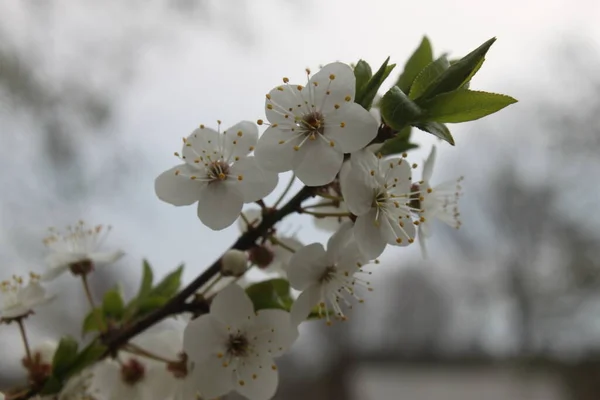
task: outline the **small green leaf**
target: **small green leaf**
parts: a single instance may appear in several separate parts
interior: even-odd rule
[[[94,341],[93,341],[77,355],[76,359],[73,362],[69,371],[69,377],[76,374],[97,361],[106,353],[107,347]]]
[[[67,374],[71,365],[77,356],[78,343],[71,336],[65,336],[60,341],[54,356],[52,365],[53,375],[57,377],[60,380],[64,378]]]
[[[395,64],[388,65],[389,57],[388,57],[379,69],[371,78],[366,85],[361,93],[357,92],[355,98],[355,102],[359,104],[368,111],[371,107],[374,99],[379,89],[385,80],[389,75],[395,66]]]
[[[170,298],[168,297],[163,297],[156,296],[152,297],[147,297],[138,301],[137,308],[137,316],[144,315],[162,306],[168,302]]]
[[[100,331],[104,330],[106,326],[106,323],[102,309],[98,308],[95,308],[85,317],[83,322],[82,329],[82,335],[85,335],[86,333]]]
[[[144,297],[151,291],[153,282],[153,272],[151,266],[147,260],[143,260],[143,274],[142,279],[138,293],[137,298],[141,298]]]
[[[388,125],[398,131],[402,130],[407,125],[411,122],[417,121],[423,111],[398,87],[394,86],[383,97],[381,105],[381,114],[387,125]]]
[[[124,312],[124,303],[121,294],[117,288],[109,290],[105,293],[102,306],[104,315],[107,319],[112,319],[120,321],[123,316]]]
[[[150,291],[149,296],[154,297],[163,297],[170,298],[175,295],[178,291],[180,287],[181,283],[181,277],[183,270],[183,265],[180,265],[176,270],[169,274],[157,285]]]
[[[427,89],[444,71],[448,69],[450,65],[445,55],[444,55],[427,65],[417,76],[411,86],[408,98],[415,99],[421,96]]]
[[[416,144],[409,142],[412,128],[411,126],[407,126],[395,135],[396,136],[392,138],[385,141],[378,151],[382,155],[386,156],[387,155],[399,154],[415,148],[420,147]]]
[[[400,76],[396,84],[404,93],[409,93],[412,85],[415,79],[424,68],[433,61],[433,51],[429,39],[425,36],[424,36],[419,46],[413,53],[404,66],[404,70]]]
[[[288,281],[284,279],[273,279],[266,281],[257,283],[250,286],[246,289],[246,292],[251,299],[254,305],[256,311],[263,309],[281,309],[289,311],[293,302],[291,295],[290,286]]]
[[[52,395],[60,392],[63,386],[62,382],[58,378],[54,376],[50,376],[46,381],[44,385],[40,391],[40,395]]]
[[[436,122],[425,122],[412,125],[421,130],[431,133],[437,137],[441,139],[446,141],[452,145],[456,145],[455,144],[454,140],[448,128],[444,124]]]
[[[362,94],[366,85],[372,76],[372,71],[370,66],[365,60],[359,60],[354,69],[354,73],[356,80],[356,93],[355,97],[362,97]]]
[[[490,47],[495,42],[496,38],[492,38],[452,65],[440,75],[436,78],[418,98],[419,102],[423,100],[427,100],[432,98],[439,94],[454,91],[460,87],[471,78],[476,70],[481,67],[482,61]]]
[[[455,123],[473,121],[496,112],[517,101],[512,97],[504,95],[479,91],[472,91],[464,89],[460,89],[452,92],[440,94],[422,105],[426,110],[426,121],[431,121],[447,123]]]

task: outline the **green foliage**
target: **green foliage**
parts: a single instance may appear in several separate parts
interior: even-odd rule
[[[181,277],[183,270],[183,265],[180,265],[177,269],[169,274],[159,283],[153,288],[149,290],[147,297],[165,297],[170,298],[178,292],[181,285]]]
[[[433,53],[431,44],[428,38],[424,36],[420,44],[405,64],[404,69],[396,84],[404,93],[409,93],[412,85],[415,79],[424,68],[433,61]]]
[[[428,100],[439,94],[453,91],[459,88],[467,82],[468,82],[481,66],[487,52],[497,38],[492,38],[455,63],[451,65],[429,84],[425,90],[416,98],[417,103]]]
[[[394,86],[383,97],[380,110],[385,123],[398,131],[402,130],[407,124],[414,121],[418,121],[422,113],[422,111],[419,106],[412,101],[399,87]]]
[[[66,378],[70,367],[77,357],[78,344],[76,340],[69,336],[65,336],[60,341],[53,358],[52,366],[53,376],[57,377],[60,381]]]
[[[143,298],[151,291],[154,278],[152,268],[147,260],[143,260],[143,274],[142,279],[138,293],[137,298]]]
[[[363,60],[359,60],[354,69],[354,73],[356,80],[356,92],[355,97],[363,96],[366,86],[372,76],[372,71],[370,66],[367,62]]]
[[[394,68],[395,64],[388,65],[389,56],[378,70],[364,86],[364,87],[361,91],[357,91],[355,97],[355,102],[359,104],[368,111],[371,107],[374,99],[377,94],[377,92],[385,80],[389,75]]]
[[[435,122],[454,123],[465,122],[475,120],[496,112],[517,101],[514,98],[504,95],[479,91],[472,91],[465,89],[460,89],[447,93],[441,94],[422,104],[426,111],[426,120]]]
[[[107,291],[104,296],[103,299],[102,309],[104,317],[108,320],[114,320],[119,321],[122,319],[124,312],[124,302],[120,291],[117,288]]]
[[[284,279],[271,279],[271,280],[260,282],[247,287],[246,292],[254,304],[255,311],[263,309],[281,309],[289,311],[293,302],[289,282]]]
[[[448,128],[443,123],[435,122],[424,122],[413,125],[421,130],[428,132],[441,139],[446,141],[452,145],[456,144]]]
[[[91,332],[98,332],[102,331],[106,328],[107,324],[106,319],[105,321],[103,309],[99,308],[95,308],[89,313],[87,315],[84,319],[82,327],[82,335]]]
[[[410,142],[410,138],[412,127],[410,126],[405,126],[401,131],[397,133],[395,137],[386,141],[380,148],[378,152],[379,153],[384,156],[388,155],[399,154],[418,147],[418,145]]]
[[[445,56],[441,56],[441,57],[427,65],[417,76],[412,84],[409,94],[409,98],[416,99],[420,97],[434,81],[450,67],[450,64]]]

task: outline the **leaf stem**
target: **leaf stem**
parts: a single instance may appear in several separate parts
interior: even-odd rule
[[[19,327],[20,332],[23,342],[26,353],[26,356],[29,363],[31,366],[32,360],[31,352],[30,348],[25,328],[23,322],[23,318],[21,317],[22,318],[17,318],[16,321]]]

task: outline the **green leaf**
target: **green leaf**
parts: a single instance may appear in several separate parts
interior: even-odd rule
[[[181,283],[181,277],[183,270],[183,265],[180,265],[176,270],[169,274],[157,285],[150,291],[149,296],[152,297],[163,297],[170,298],[175,295],[178,291],[180,287]]]
[[[418,120],[422,113],[422,111],[399,87],[394,86],[383,97],[381,105],[381,113],[386,123],[393,128],[398,131],[402,130],[407,125],[411,122]]]
[[[396,136],[384,142],[384,143],[380,148],[378,152],[382,155],[388,155],[399,154],[415,148],[420,147],[416,144],[409,142],[412,126],[407,126],[399,132]]]
[[[100,331],[104,330],[106,326],[106,323],[102,309],[98,308],[95,308],[85,317],[83,322],[82,329],[82,335],[85,335],[86,333]]]
[[[460,89],[455,91],[438,95],[422,105],[426,110],[426,120],[431,121],[449,123],[455,123],[473,121],[496,112],[517,101],[512,97],[500,94],[477,91],[472,91],[464,89]]]
[[[169,301],[170,297],[165,297],[156,296],[152,297],[147,297],[143,299],[140,299],[137,305],[137,312],[138,316],[141,315],[146,314],[159,308],[165,304]]]
[[[291,295],[290,286],[288,281],[284,279],[274,279],[257,283],[250,286],[246,289],[246,292],[251,299],[254,305],[256,311],[263,309],[281,309],[289,311],[293,302]]]
[[[448,69],[450,65],[445,55],[444,55],[427,65],[417,76],[411,86],[408,98],[415,99],[421,96],[427,89],[444,71]]]
[[[65,336],[60,341],[54,356],[52,365],[53,375],[57,377],[59,380],[65,378],[71,365],[77,356],[78,343],[71,336]]]
[[[427,100],[432,98],[439,94],[454,91],[460,87],[471,78],[476,70],[481,67],[482,61],[490,47],[495,42],[496,38],[492,38],[452,65],[436,78],[418,98],[421,100]]]
[[[362,94],[366,85],[372,76],[372,71],[370,66],[365,60],[359,60],[354,69],[354,73],[356,80],[356,93],[355,97],[362,97]]]
[[[141,298],[144,297],[151,291],[153,282],[153,272],[151,266],[147,260],[143,260],[143,274],[142,279],[138,293],[137,298]]]
[[[50,376],[40,391],[40,395],[50,395],[55,394],[60,392],[63,386],[61,380],[54,376]]]
[[[371,107],[374,99],[379,89],[385,80],[389,75],[395,66],[395,64],[388,65],[389,57],[388,57],[376,73],[373,75],[364,88],[362,92],[356,94],[355,98],[355,102],[359,104],[368,111]]]
[[[121,294],[119,290],[115,288],[110,290],[105,293],[102,306],[104,315],[107,319],[109,318],[114,319],[119,321],[122,319],[124,312],[124,302],[122,298]]]
[[[436,122],[424,122],[413,125],[417,128],[430,133],[441,139],[446,141],[452,145],[456,144],[448,128],[444,124]]]
[[[425,36],[424,36],[419,46],[413,53],[404,66],[404,70],[400,76],[396,84],[404,93],[409,93],[412,85],[415,79],[424,68],[433,61],[433,51],[429,39]]]
[[[93,364],[97,361],[106,353],[107,347],[94,341],[88,345],[85,349],[81,351],[71,365],[69,372],[69,376],[74,375]]]

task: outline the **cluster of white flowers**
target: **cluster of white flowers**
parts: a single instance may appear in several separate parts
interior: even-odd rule
[[[282,234],[279,227],[271,225],[255,236],[257,240],[244,248],[227,250],[219,261],[220,270],[196,295],[210,303],[210,311],[175,329],[142,333],[101,361],[69,380],[55,399],[160,400],[213,399],[234,391],[252,400],[268,400],[275,395],[278,384],[278,369],[273,360],[287,351],[298,337],[299,325],[310,318],[324,319],[328,325],[335,320],[345,321],[354,302],[362,303],[366,293],[372,290],[369,278],[370,270],[387,246],[408,246],[418,238],[425,253],[425,239],[431,235],[431,222],[434,218],[459,227],[457,203],[460,192],[460,181],[434,186],[430,183],[435,156],[435,146],[424,164],[421,181],[413,182],[412,171],[417,165],[408,163],[406,156],[384,157],[373,152],[372,142],[376,138],[380,124],[371,112],[354,102],[356,80],[351,66],[338,62],[325,66],[312,77],[307,69],[308,82],[305,86],[290,84],[288,78],[266,95],[265,111],[268,122],[259,120],[257,124],[269,126],[261,136],[256,124],[244,120],[221,132],[220,120],[216,130],[202,125],[183,140],[183,149],[175,154],[182,162],[159,175],[155,181],[156,196],[177,207],[197,203],[197,215],[201,222],[213,230],[224,230],[238,219],[242,235],[251,236],[277,207],[297,177],[318,199],[310,204],[300,204],[293,210],[314,217],[319,227],[334,231],[325,248],[321,243],[302,244],[294,235]],[[63,234],[53,230],[45,243],[51,251],[47,259],[48,267],[41,280],[52,280],[67,271],[82,279],[91,307],[95,307],[86,279],[97,265],[115,262],[124,255],[121,251],[100,252],[107,231],[100,226],[88,228],[81,222]],[[255,266],[262,271],[288,280],[291,287],[300,293],[287,309],[255,309],[253,302],[244,289],[246,271]],[[18,276],[2,284],[2,322],[21,321],[37,306],[49,301],[38,275],[32,274],[28,285]],[[292,181],[272,208],[263,201],[278,185],[278,173],[293,171]],[[33,358],[28,350],[27,363],[29,372],[41,370],[48,376],[49,362]],[[244,205],[255,202],[262,208],[243,210]]]

